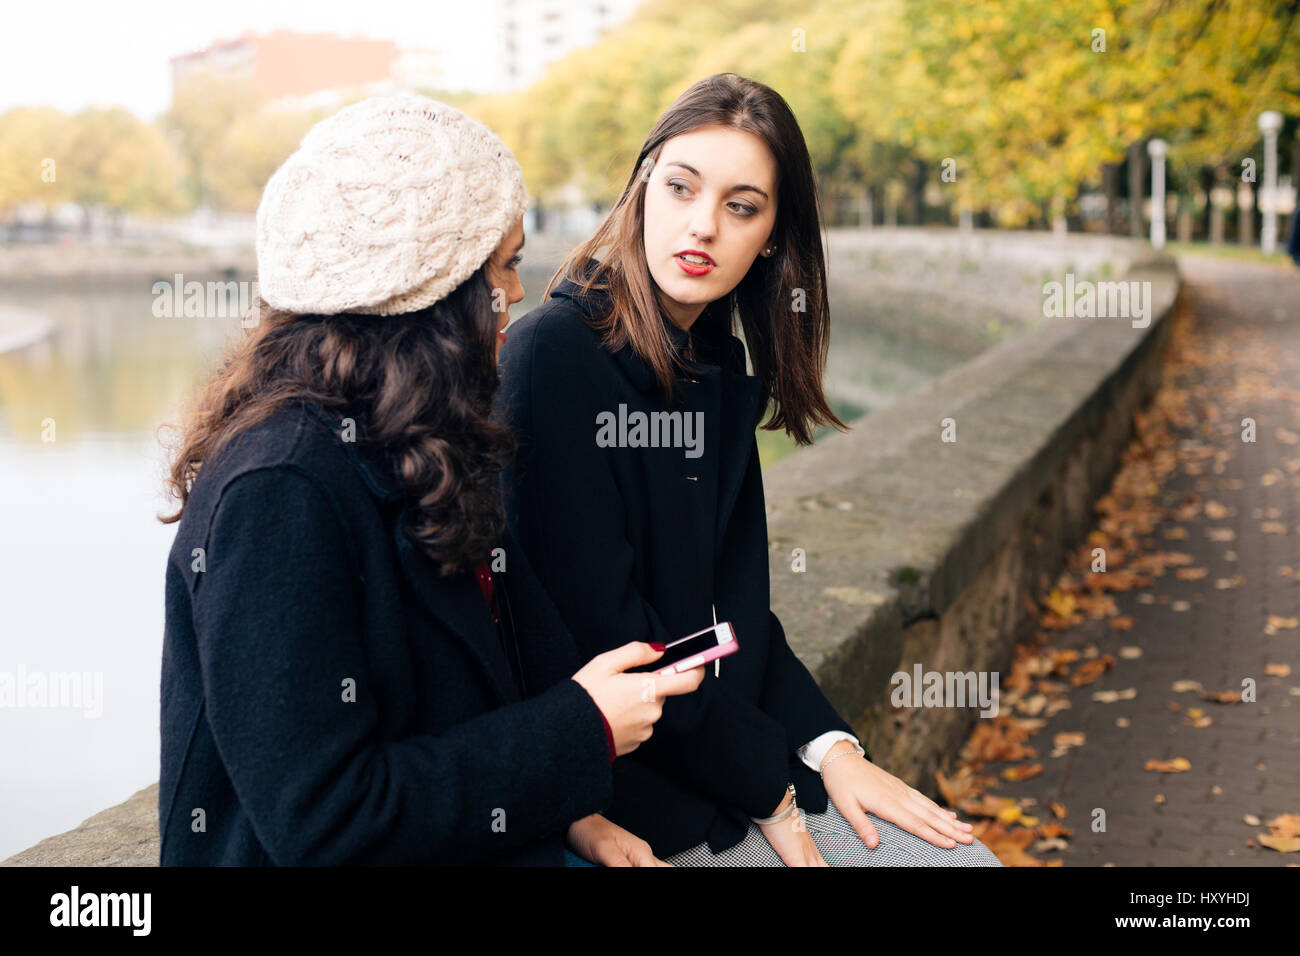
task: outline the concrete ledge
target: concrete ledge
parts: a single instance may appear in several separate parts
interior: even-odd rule
[[[99,283],[107,281],[169,279],[177,272],[194,276],[224,274],[252,277],[255,273],[256,263],[252,246],[223,249],[211,249],[174,241],[156,242],[105,244],[71,243],[0,246],[0,287],[30,283],[63,285],[73,282]]]
[[[158,815],[158,783],[153,784],[139,791],[123,803],[94,815],[72,830],[43,840],[34,846],[0,862],[0,866],[157,866],[159,858]]]
[[[1129,319],[1062,319],[990,350],[852,428],[775,463],[766,473],[773,606],[793,648],[884,767],[933,796],[933,771],[945,766],[976,718],[976,709],[915,707],[895,712],[889,702],[891,675],[920,663],[925,671],[1008,671],[1014,648],[1033,624],[1024,602],[1055,576],[1067,551],[1090,529],[1093,502],[1107,487],[1132,428],[1133,415],[1155,392],[1179,284],[1174,260],[1154,258],[1129,271],[1125,281],[1151,281],[1152,307],[1149,327],[1134,329]],[[941,421],[956,421],[956,442],[941,441]],[[806,553],[806,571],[794,570],[794,548]]]

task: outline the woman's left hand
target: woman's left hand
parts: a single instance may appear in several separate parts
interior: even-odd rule
[[[960,842],[968,844],[974,841],[971,825],[957,819],[955,812],[940,807],[917,790],[858,754],[841,757],[828,765],[826,761],[836,754],[854,748],[846,741],[839,741],[823,759],[823,781],[828,795],[865,844],[874,849],[879,843],[879,834],[865,814],[869,812],[941,847],[952,849]]]
[[[599,814],[592,814],[571,824],[567,832],[567,841],[572,851],[590,862],[606,866],[673,866],[654,856],[648,843]]]

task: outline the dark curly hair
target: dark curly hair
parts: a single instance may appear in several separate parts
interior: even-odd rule
[[[498,479],[517,447],[511,431],[488,418],[499,379],[494,346],[499,319],[483,266],[444,299],[425,309],[396,316],[316,315],[281,312],[259,303],[258,322],[250,336],[238,344],[200,395],[180,434],[166,483],[169,494],[180,501],[178,512],[158,519],[167,524],[181,519],[202,462],[214,459],[233,438],[290,402],[309,401],[358,421],[358,441],[380,449],[402,485],[407,507],[402,531],[448,575],[487,558],[506,527]]]

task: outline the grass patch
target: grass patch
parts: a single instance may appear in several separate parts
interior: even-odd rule
[[[1229,244],[1211,244],[1207,242],[1168,242],[1165,249],[1174,255],[1183,254],[1193,254],[1210,256],[1220,259],[1234,261],[1245,261],[1276,265],[1293,265],[1292,260],[1283,251],[1265,255],[1258,247]]]

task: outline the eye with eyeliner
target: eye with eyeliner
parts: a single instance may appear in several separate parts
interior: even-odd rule
[[[727,204],[728,208],[738,215],[744,217],[749,217],[754,215],[757,211],[754,207],[738,202],[732,202]],[[679,187],[682,189],[690,189],[687,184],[679,180],[667,180],[666,184],[675,198],[685,198],[685,194],[677,191]]]

